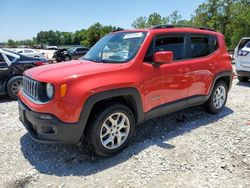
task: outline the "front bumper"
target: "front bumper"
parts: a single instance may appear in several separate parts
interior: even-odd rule
[[[60,120],[54,116],[50,114],[48,114],[38,113],[33,111],[28,107],[20,100],[18,101],[19,111],[19,119],[23,124],[30,134],[33,139],[38,142],[45,143],[56,143],[73,144],[77,144],[80,140],[83,133],[83,125],[80,124],[82,123],[65,123]]]
[[[250,71],[242,71],[236,70],[236,72],[237,76],[244,77],[249,77],[250,79]]]

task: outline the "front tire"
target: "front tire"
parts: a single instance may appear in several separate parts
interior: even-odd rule
[[[17,100],[18,96],[17,98],[17,94],[20,89],[23,85],[23,77],[21,76],[16,76],[12,78],[8,81],[7,86],[7,92],[8,96],[15,100]]]
[[[104,157],[108,157],[113,155],[119,152],[127,146],[131,140],[133,135],[135,126],[135,122],[133,114],[130,109],[126,106],[122,104],[111,104],[103,109],[105,110],[101,110],[88,122],[86,136],[86,141],[90,151],[94,154]]]
[[[215,85],[211,95],[209,99],[206,103],[205,106],[208,111],[209,112],[215,114],[219,113],[222,110],[226,103],[228,95],[228,88],[227,84],[223,81],[220,81],[215,84]]]

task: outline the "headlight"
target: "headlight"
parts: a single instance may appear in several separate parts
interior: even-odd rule
[[[52,98],[54,94],[54,88],[52,84],[48,83],[47,82],[46,89],[46,93],[48,98],[51,99],[52,99]]]

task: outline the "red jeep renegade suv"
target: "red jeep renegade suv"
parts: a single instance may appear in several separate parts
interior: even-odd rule
[[[110,156],[124,148],[130,141],[134,131],[135,125],[155,117],[193,106],[204,104],[210,112],[217,113],[221,111],[227,100],[228,92],[231,86],[233,74],[232,70],[231,59],[227,51],[223,35],[210,28],[184,26],[162,25],[146,30],[127,30],[110,33],[97,42],[82,59],[63,63],[43,66],[28,70],[24,73],[23,88],[19,93],[19,103],[20,119],[35,141],[47,143],[60,143],[75,144],[82,142],[89,146],[90,150],[94,153],[101,156]]]

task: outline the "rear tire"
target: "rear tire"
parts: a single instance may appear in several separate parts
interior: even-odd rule
[[[23,85],[23,77],[21,76],[16,76],[12,78],[8,81],[7,86],[7,92],[8,96],[15,100],[17,100],[18,96],[17,98],[17,94],[19,90]]]
[[[135,126],[135,122],[133,114],[130,109],[126,106],[122,104],[114,103],[116,104],[111,104],[107,106],[102,110],[99,110],[94,117],[92,117],[88,124],[86,128],[86,134],[85,141],[91,153],[104,157],[108,157],[113,155],[119,152],[127,146],[131,140],[133,135]]]
[[[238,76],[238,80],[241,82],[246,82],[250,79],[247,77],[242,77]]]
[[[215,114],[219,113],[223,108],[225,105],[227,101],[228,93],[228,88],[227,84],[223,81],[220,81],[216,83],[214,87],[211,95],[209,99],[205,104],[205,106],[208,112]]]

